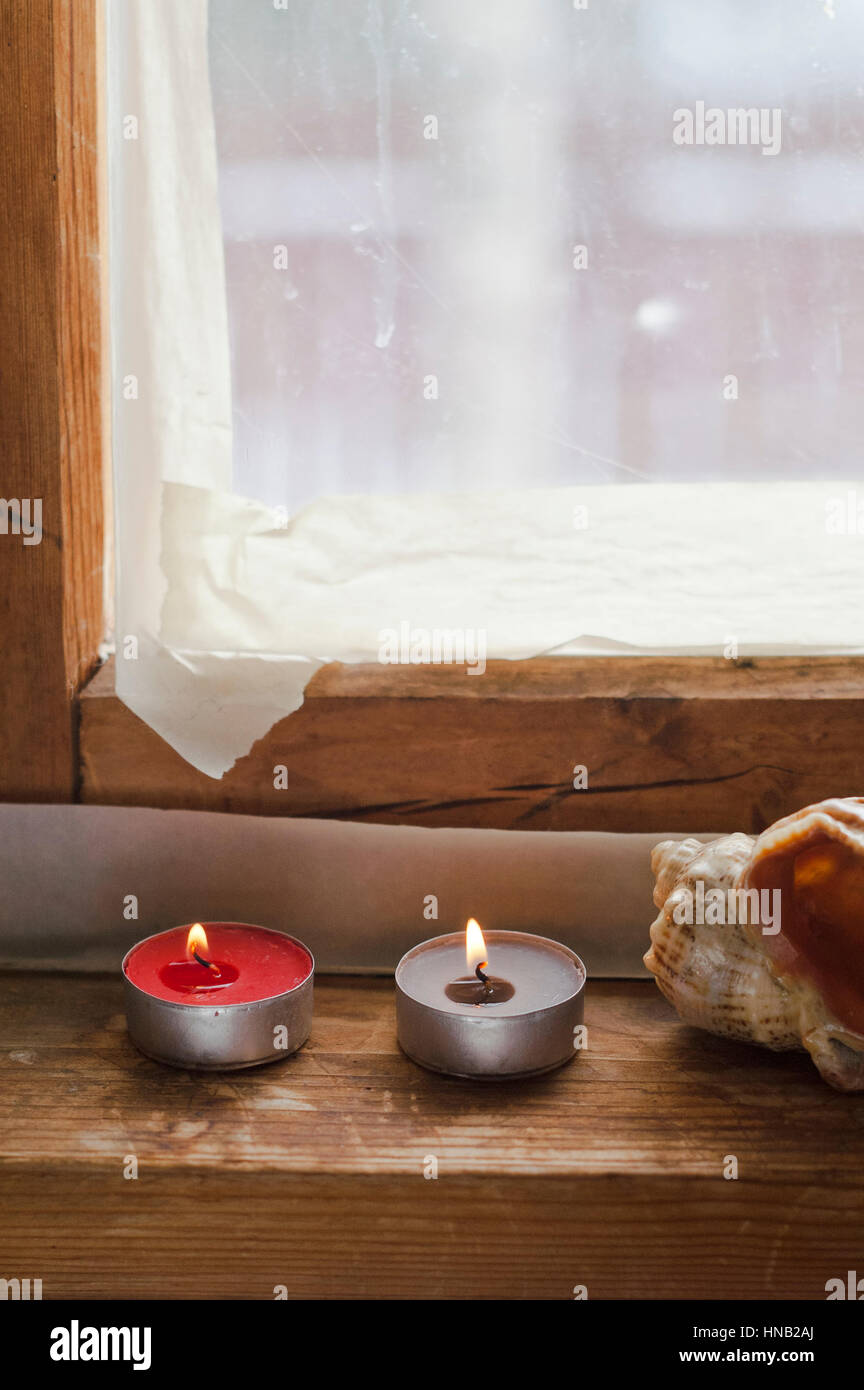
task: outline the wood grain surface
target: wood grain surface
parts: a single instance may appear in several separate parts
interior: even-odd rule
[[[0,798],[7,800],[72,800],[77,790],[78,766],[75,693],[96,667],[98,647],[103,638],[103,381],[104,349],[101,168],[99,154],[101,112],[99,71],[100,53],[99,0],[0,0],[0,50],[4,60],[0,89],[0,264],[4,281],[0,304],[0,417],[3,433],[0,493],[5,502],[42,502],[42,543],[25,545],[22,535],[0,533],[0,648],[4,656],[0,686]]]
[[[859,794],[864,788],[864,658],[762,659],[739,663],[707,658],[562,658],[490,663],[484,676],[471,678],[455,667],[326,666],[310,680],[301,709],[279,722],[218,781],[191,767],[115,696],[113,663],[99,671],[81,698],[82,799],[90,803],[171,807],[427,825],[567,830],[650,831],[720,825],[756,833],[784,814],[827,796]],[[574,766],[587,767],[588,788],[573,790]],[[277,766],[288,769],[284,790],[273,785]]]
[[[775,1055],[685,1029],[651,983],[591,982],[586,1006],[590,1048],[557,1074],[523,1083],[480,1085],[432,1076],[405,1059],[396,1045],[392,981],[338,978],[316,980],[316,1014],[310,1041],[294,1058],[246,1073],[195,1075],[158,1066],[136,1053],[126,1036],[119,981],[99,976],[5,975],[0,1034],[0,1276],[42,1277],[45,1297],[271,1298],[279,1285],[293,1298],[568,1299],[584,1284],[590,1298],[824,1298],[826,1280],[860,1267],[864,1238],[864,1098],[831,1092],[804,1055]],[[722,1177],[728,1155],[738,1158],[738,1180]],[[129,1155],[138,1157],[138,1179],[122,1177]],[[423,1178],[430,1155],[438,1162],[438,1179]]]

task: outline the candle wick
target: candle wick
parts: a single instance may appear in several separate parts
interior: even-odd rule
[[[196,961],[205,968],[213,973],[216,978],[221,977],[221,972],[217,966],[212,962],[207,960],[200,955],[194,948],[192,953]]]
[[[484,984],[487,994],[491,989],[491,983],[488,977],[484,972],[483,967],[488,965],[488,962],[482,961],[476,966],[475,973],[476,977]]]

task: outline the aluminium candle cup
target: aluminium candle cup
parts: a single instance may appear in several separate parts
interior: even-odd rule
[[[397,1034],[400,1047],[410,1059],[428,1069],[456,1077],[478,1080],[514,1080],[552,1071],[573,1058],[576,1048],[576,1029],[583,1022],[586,969],[579,957],[560,943],[526,933],[493,930],[485,933],[490,975],[505,978],[515,987],[512,999],[500,1004],[456,1004],[445,995],[445,981],[466,977],[464,933],[455,933],[422,942],[404,955],[396,970]]]
[[[297,984],[268,998],[242,1003],[187,1004],[157,997],[138,986],[126,973],[131,956],[144,944],[173,934],[169,931],[141,939],[126,954],[121,963],[128,1033],[136,1048],[150,1058],[166,1065],[192,1070],[239,1070],[285,1059],[300,1048],[309,1036],[313,1009],[314,957],[306,945],[287,933],[273,933],[306,953],[310,963],[309,974]],[[222,924],[259,931],[269,930],[240,923]],[[275,1043],[277,1028],[284,1029],[278,1048]]]

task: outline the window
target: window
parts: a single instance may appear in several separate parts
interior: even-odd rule
[[[864,398],[852,385],[864,376],[864,342],[856,311],[864,286],[860,245],[864,195],[858,56],[864,43],[864,11],[825,4],[666,0],[576,6],[563,0],[507,0],[469,6],[454,0],[387,1],[355,7],[302,0],[283,7],[210,0],[209,46],[232,347],[235,491],[294,509],[322,495],[655,482],[856,479]],[[674,111],[757,110],[766,133],[749,144],[676,145]]]
[[[422,660],[444,631],[491,658],[583,651],[744,653],[857,650],[864,500],[855,490],[864,344],[854,308],[861,299],[859,168],[862,127],[856,67],[864,16],[806,0],[758,7],[736,0],[698,7],[680,0],[592,5],[516,0],[467,7],[452,0],[247,6],[231,0],[176,5],[130,0],[112,10],[110,47],[114,298],[115,452],[118,482],[119,640],[131,639],[136,656],[117,665],[122,698],[197,765],[216,775],[299,700],[309,673],[326,660],[382,660],[395,632],[401,659]]]

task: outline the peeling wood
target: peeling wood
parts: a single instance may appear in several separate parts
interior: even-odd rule
[[[90,803],[176,807],[408,824],[568,830],[661,831],[726,826],[756,833],[781,815],[826,796],[858,794],[864,789],[864,659],[756,660],[746,669],[715,660],[541,658],[521,663],[491,663],[486,676],[470,679],[455,669],[327,666],[310,680],[302,708],[278,723],[218,782],[195,771],[116,698],[111,664],[101,671],[82,696],[82,798]],[[580,791],[571,787],[575,765],[588,768],[588,786]],[[288,788],[272,786],[275,765],[288,768]]]

